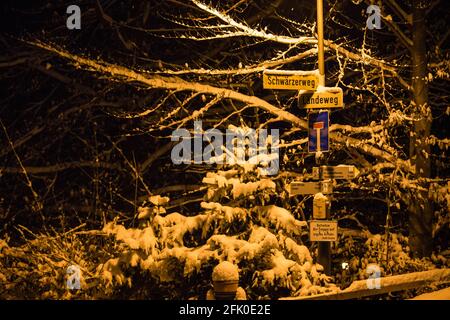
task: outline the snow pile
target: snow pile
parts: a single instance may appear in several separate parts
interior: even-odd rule
[[[316,193],[314,196],[314,200],[316,201],[321,200],[327,200],[327,198],[323,193],[319,192],[320,193]]]
[[[233,183],[232,194],[234,199],[235,199],[241,196],[247,196],[254,193],[259,190],[272,189],[273,192],[275,189],[275,184],[272,180],[268,179],[262,179],[262,180],[254,182],[244,183],[237,182]]]
[[[190,217],[185,216],[175,212],[167,215],[165,217],[161,216],[156,216],[154,219],[154,224],[159,231],[160,229],[159,242],[163,244],[169,243],[173,243],[174,245],[181,246],[183,245],[183,238],[186,233],[192,233],[197,230],[201,229],[209,217],[206,215],[202,214]]]
[[[250,235],[248,242],[252,244],[257,244],[260,246],[261,250],[268,250],[273,248],[277,249],[279,245],[278,246],[278,241],[277,237],[266,229],[262,227],[253,227],[252,233]]]
[[[149,219],[154,216],[157,215],[166,213],[166,211],[164,207],[157,206],[159,207],[139,207],[138,210],[138,219]]]
[[[153,205],[158,206],[162,206],[168,203],[169,202],[169,198],[167,197],[161,197],[160,195],[150,196],[149,200]]]
[[[272,205],[268,206],[254,208],[258,211],[265,217],[261,220],[264,225],[268,226],[273,225],[277,229],[281,228],[287,232],[297,235],[301,235],[301,229],[307,226],[307,221],[302,221],[296,220],[289,211],[283,208]]]
[[[229,178],[227,179],[224,175],[212,173],[208,173],[206,177],[202,179],[204,183],[217,186],[217,188],[225,188],[230,187],[226,190],[233,195],[234,199],[238,198],[242,196],[248,196],[258,191],[275,191],[275,184],[272,180],[268,179],[261,179],[257,181],[245,183],[240,181],[238,178]],[[206,198],[211,199],[214,194],[213,194]]]
[[[114,258],[109,260],[104,264],[99,266],[99,270],[102,277],[105,282],[107,287],[113,286],[113,281],[119,285],[129,284],[127,285],[131,286],[131,278],[125,277],[120,266],[120,258]]]
[[[226,222],[230,223],[236,220],[240,221],[244,221],[248,214],[248,211],[244,209],[237,207],[222,206],[220,203],[214,202],[201,202],[201,207],[206,210],[207,214],[211,214],[214,212],[221,214],[224,218]]]
[[[343,93],[342,88],[338,87],[329,87],[321,86],[319,85],[316,90],[316,92],[327,93],[334,93],[332,94]]]
[[[288,277],[291,268],[296,266],[296,263],[293,261],[285,258],[283,254],[277,250],[271,258],[271,262],[273,266],[271,269],[265,270],[261,272],[262,279],[262,284],[268,283],[272,286],[276,285],[275,284],[275,280],[278,279],[281,281],[281,285],[292,289],[292,283],[288,282]]]
[[[117,225],[111,222],[106,224],[103,230],[104,233],[115,235],[116,239],[123,242],[128,245],[129,249],[141,249],[147,253],[151,253],[156,250],[157,241],[152,226],[141,229],[133,228],[127,229],[121,225]]]
[[[285,247],[288,252],[292,255],[294,260],[299,263],[301,264],[312,263],[312,258],[310,253],[307,247],[303,245],[298,245],[296,242],[289,238],[285,238]]]
[[[236,263],[240,261],[249,261],[263,255],[271,250],[279,248],[278,240],[275,235],[274,235],[266,229],[261,227],[253,227],[253,229],[248,240],[237,239],[237,236],[215,235],[208,240],[211,250],[219,249],[219,258],[222,260],[228,260]]]
[[[227,261],[224,261],[220,263],[213,269],[212,278],[213,281],[238,281],[239,279],[239,268],[235,265],[234,264]]]

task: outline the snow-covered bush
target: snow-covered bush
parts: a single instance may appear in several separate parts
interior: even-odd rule
[[[43,235],[28,234],[24,239],[23,244],[14,246],[10,244],[5,240],[0,239],[0,299],[83,299],[106,298],[105,288],[96,275],[96,266],[102,261],[107,260],[116,245],[111,241],[106,240],[98,234],[85,234],[65,233],[67,234]],[[70,290],[67,286],[69,266],[76,266],[80,271],[80,290]]]
[[[200,212],[188,216],[176,212],[166,213],[162,206],[166,203],[156,203],[150,199],[150,204],[139,210],[140,224],[139,228],[128,228],[115,222],[108,223],[103,230],[121,243],[121,249],[116,256],[99,266],[98,271],[106,285],[111,288],[130,285],[147,280],[150,291],[157,290],[166,298],[204,298],[211,282],[212,268],[222,261],[228,261],[238,266],[240,275],[240,286],[244,288],[251,299],[260,298],[273,298],[289,295],[307,295],[329,291],[338,290],[322,272],[322,267],[314,262],[307,247],[302,244],[300,238],[302,228],[306,228],[306,222],[297,220],[289,211],[271,203],[277,194],[277,186],[274,181],[259,176],[255,170],[249,171],[240,168],[223,171],[211,172],[202,180],[208,187]]]
[[[380,267],[381,276],[393,275],[412,272],[429,270],[436,267],[428,259],[415,259],[410,257],[407,237],[396,233],[390,233],[388,239],[386,235],[377,234],[373,235],[367,232],[367,238],[361,239],[354,238],[350,236],[341,236],[335,248],[335,261],[341,263],[334,263],[336,278],[336,283],[343,288],[351,284],[351,281],[367,279],[368,275],[366,271],[369,264],[374,264]],[[345,268],[339,270],[344,262]]]

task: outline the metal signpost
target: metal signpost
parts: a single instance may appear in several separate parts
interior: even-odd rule
[[[318,62],[319,66],[320,80],[319,85],[325,87],[325,75],[324,52],[324,47],[323,20],[323,0],[317,0],[317,23],[318,45]],[[330,242],[326,241],[318,241],[318,263],[322,265],[324,269],[325,274],[330,275],[331,273],[331,251]],[[325,219],[330,219],[330,211],[328,206]],[[318,153],[316,157],[316,162],[320,161],[320,157],[321,153]],[[341,95],[341,102],[341,106],[343,103],[343,98]],[[317,237],[312,239],[310,233],[310,240],[317,239]],[[310,230],[312,229],[311,222],[310,223]],[[302,99],[300,94],[299,99]],[[339,101],[335,104],[338,105]],[[337,101],[339,98],[337,95]],[[320,96],[319,98],[319,104],[320,102]],[[307,103],[305,107],[309,105]],[[334,96],[333,101],[334,103]]]
[[[320,109],[339,108],[344,106],[342,89],[338,87],[325,87],[324,41],[323,26],[323,0],[317,0],[317,32],[318,54],[318,70],[308,71],[265,70],[263,74],[263,88],[268,89],[291,90],[299,90],[298,97],[298,107],[308,109],[308,153],[315,153],[317,166],[313,168],[312,177],[314,181],[297,181],[291,182],[288,189],[290,196],[303,195],[314,195],[313,204],[313,217],[310,221],[310,240],[318,242],[318,263],[324,267],[325,274],[330,275],[331,271],[331,263],[330,242],[337,241],[337,232],[338,228],[337,221],[330,220],[331,201],[326,195],[332,193],[332,179],[354,179],[359,173],[355,167],[350,165],[326,166],[320,164],[323,153],[329,151],[329,111]]]

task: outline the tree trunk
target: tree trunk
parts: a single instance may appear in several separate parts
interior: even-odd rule
[[[413,64],[412,68],[412,79],[413,93],[415,105],[415,116],[416,120],[413,125],[413,134],[410,140],[410,157],[412,162],[415,166],[417,177],[430,178],[430,147],[426,144],[425,139],[430,135],[431,119],[431,113],[428,104],[427,66],[426,39],[426,29],[425,16],[426,8],[425,1],[417,0],[413,0],[413,37],[412,60]],[[432,221],[433,213],[429,200],[427,191],[414,193],[412,196],[409,211],[409,243],[412,255],[416,257],[430,256],[432,249]]]

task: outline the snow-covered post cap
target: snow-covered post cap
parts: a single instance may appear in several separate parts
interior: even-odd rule
[[[237,266],[232,263],[227,261],[224,261],[220,263],[213,269],[212,278],[213,281],[238,281],[239,279],[239,270]]]
[[[158,206],[162,206],[168,203],[169,202],[169,198],[167,197],[162,197],[159,195],[155,195],[157,196],[151,196],[150,195],[149,200],[153,205]]]

